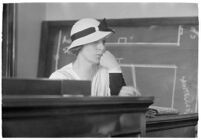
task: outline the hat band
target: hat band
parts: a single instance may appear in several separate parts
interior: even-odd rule
[[[108,28],[108,26],[106,20],[107,19],[103,19],[100,23],[98,27],[97,28],[93,27],[88,28],[76,33],[71,36],[71,40],[74,41],[75,40],[83,37],[93,33],[97,31],[97,30],[102,31],[107,31],[115,33],[114,32],[112,29]]]
[[[94,27],[90,27],[90,28],[85,29],[79,32],[78,32],[71,36],[71,40],[73,41],[77,39],[81,38],[90,34],[94,33],[96,30]]]

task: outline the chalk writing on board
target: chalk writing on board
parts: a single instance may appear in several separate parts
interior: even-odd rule
[[[134,88],[138,90],[137,88],[136,81],[136,76],[134,75],[136,75],[135,71],[135,67],[134,64],[120,64],[121,67],[130,67],[132,71],[131,72],[132,76],[132,80]]]
[[[131,74],[132,76],[133,86],[138,90],[139,90],[137,86],[136,77],[136,68],[158,68],[171,69],[169,68],[174,69],[174,77],[173,81],[172,94],[171,108],[174,108],[174,98],[175,92],[176,78],[177,74],[176,76],[177,70],[177,66],[175,65],[163,65],[159,64],[161,65],[146,64],[120,64],[121,67],[130,67],[132,70]]]
[[[119,37],[117,43],[127,43],[127,37]]]
[[[193,26],[190,28],[190,32],[194,33],[192,34],[190,34],[190,38],[192,39],[196,39],[194,38],[198,37],[198,30],[194,27]]]
[[[179,48],[180,44],[181,37],[183,34],[183,29],[182,25],[179,25],[177,31],[177,35],[174,37],[176,37],[175,42],[130,42],[127,40],[134,40],[135,38],[135,36],[134,35],[124,36],[118,36],[116,41],[112,42],[110,41],[105,43],[106,46],[113,46],[113,47],[121,45],[126,46],[135,45],[152,46],[157,46],[161,47],[166,46],[178,46]],[[71,42],[70,38],[64,35],[62,40],[59,41],[63,41],[61,43],[61,45],[65,43],[69,45],[67,45],[63,48],[63,53],[67,53],[67,49],[68,47]],[[153,26],[152,24],[147,30],[152,30]],[[192,39],[194,36],[195,35],[192,35]],[[195,29],[192,29],[192,33],[193,31]]]
[[[59,30],[58,37],[58,42],[57,40],[58,43],[57,44],[55,58],[54,56],[55,62],[55,70],[59,69],[58,68],[58,64],[60,56],[60,50],[62,47],[60,47],[64,44],[70,44],[71,42],[70,38],[68,37],[66,36],[68,35],[63,35],[63,34],[62,30]],[[63,53],[67,53],[67,51],[68,47],[63,47],[62,51],[63,49]]]
[[[115,59],[118,61],[119,65],[124,58],[120,57]]]
[[[191,109],[193,107],[191,105],[194,100],[194,98],[190,93],[189,89],[187,85],[187,81],[185,76],[182,76],[182,78],[180,80],[182,87],[184,95],[184,100],[186,109],[185,110],[184,114],[191,113],[195,111]]]
[[[62,44],[70,44],[71,43],[71,39],[68,37],[66,36],[68,35],[64,35],[63,39]],[[64,54],[68,52],[68,45],[65,47],[63,47],[63,52]]]
[[[176,40],[178,41],[174,42],[129,42],[128,39],[129,39],[133,40],[134,36],[130,36],[128,37],[124,36],[118,37],[117,41],[115,42],[106,42],[106,45],[111,46],[122,45],[126,46],[133,45],[141,45],[156,46],[178,46],[179,48],[180,44],[180,41],[181,37],[183,34],[183,29],[182,25],[179,25],[178,27],[177,34],[177,38]],[[153,25],[149,27],[150,29],[150,31],[153,27]]]
[[[70,44],[71,42],[71,41],[65,34],[62,41],[63,44],[66,43]]]
[[[71,39],[69,38],[65,35],[64,35],[63,39],[62,44],[67,43],[65,44],[70,44],[71,43]],[[68,45],[65,47],[63,47],[63,52],[64,54],[68,52]]]

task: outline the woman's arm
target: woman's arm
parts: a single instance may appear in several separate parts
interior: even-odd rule
[[[113,54],[108,51],[106,51],[103,55],[101,59],[100,64],[108,70],[109,74],[109,83],[111,84],[109,84],[111,95],[118,95],[118,94],[120,91],[122,87],[126,85],[125,83],[121,69],[116,59]]]
[[[112,54],[108,51],[106,51],[103,55],[101,59],[100,64],[104,67],[108,69],[109,75],[109,80],[110,86],[109,84],[111,95],[126,96],[139,96],[141,95],[138,90],[131,86],[126,86],[126,84],[124,80],[123,75],[121,71],[121,69],[113,54]]]
[[[122,73],[109,73],[109,80],[110,86],[109,84],[111,95],[118,95],[120,91],[123,86],[126,86],[126,84],[124,80],[123,75]]]

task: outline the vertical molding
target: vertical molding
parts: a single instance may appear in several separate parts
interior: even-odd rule
[[[16,4],[4,4],[3,7],[3,30],[2,53],[2,76],[5,77],[13,77],[15,76],[16,64],[15,65],[16,59],[15,61],[16,53],[16,47],[15,43],[16,39],[15,39],[16,21]]]
[[[17,20],[17,5],[15,2],[13,5],[13,35],[12,42],[13,40],[12,47],[12,69],[13,67],[12,72],[12,77],[15,77],[16,75],[16,61],[17,63],[16,57],[17,59],[16,54],[16,47],[17,41],[16,43],[16,38],[17,24],[16,26]]]

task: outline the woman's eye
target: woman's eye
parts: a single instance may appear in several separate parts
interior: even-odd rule
[[[94,43],[96,46],[99,42],[100,41],[95,41]]]
[[[105,45],[106,41],[104,39],[102,43],[104,44],[102,45]]]

